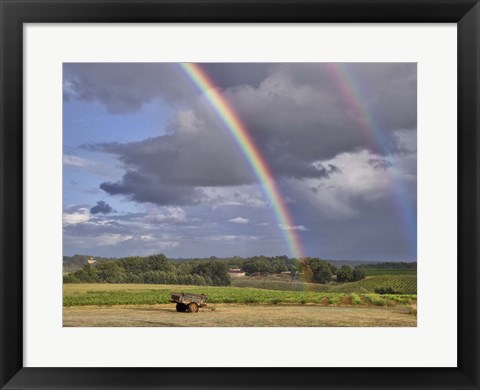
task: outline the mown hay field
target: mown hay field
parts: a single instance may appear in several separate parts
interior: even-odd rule
[[[282,291],[253,288],[196,286],[129,284],[64,284],[63,303],[65,307],[92,305],[148,305],[165,304],[170,302],[170,293],[175,292],[188,292],[208,295],[208,304],[224,303],[239,304],[316,304],[328,306],[346,306],[350,305],[359,306],[367,306],[372,305],[381,306],[408,305],[416,303],[416,294],[391,294],[383,295],[368,293],[327,292],[307,291]]]
[[[215,311],[208,308],[197,313],[177,313],[173,304],[164,304],[160,305],[126,305],[104,306],[74,306],[64,307],[63,314],[63,326],[68,327],[415,327],[418,319],[413,315],[410,307],[402,305],[394,306],[362,306],[348,307],[309,305],[264,305],[218,304],[213,305]]]

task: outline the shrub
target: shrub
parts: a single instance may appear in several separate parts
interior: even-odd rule
[[[343,296],[343,294],[337,294],[330,296],[328,299],[328,304],[333,305],[339,304],[340,303]]]
[[[393,287],[388,286],[384,286],[382,287],[378,287],[374,289],[375,293],[380,294],[401,294],[401,292],[395,291]]]
[[[63,283],[81,283],[81,281],[73,274],[72,273],[65,275],[63,278]]]
[[[344,265],[339,269],[337,271],[337,282],[339,282],[339,283],[351,281],[353,276],[352,275],[352,268],[348,266]]]
[[[358,268],[353,269],[348,266],[344,265],[339,269],[337,271],[337,282],[341,283],[344,282],[351,282],[360,280],[365,278],[365,273],[362,269],[358,269]]]
[[[361,304],[362,300],[361,300],[360,296],[355,293],[353,293],[349,296],[351,297],[351,301],[353,305],[357,305]]]
[[[368,301],[374,305],[381,306],[388,306],[392,304],[388,301],[388,300],[383,297],[373,294],[366,294],[365,297],[366,297]]]
[[[388,295],[388,299],[389,299],[397,303],[404,304],[415,304],[417,299],[416,295]]]

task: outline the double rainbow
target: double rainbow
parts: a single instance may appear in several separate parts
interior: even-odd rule
[[[219,91],[208,75],[199,64],[191,63],[180,63],[180,66],[183,71],[204,94],[213,109],[228,130],[230,134],[240,149],[262,187],[264,194],[269,201],[273,209],[280,228],[282,229],[291,256],[298,259],[304,258],[304,253],[291,216],[276,182],[263,156],[245,126],[232,106]]]
[[[392,154],[392,148],[385,136],[380,125],[367,105],[359,84],[350,70],[347,64],[339,63],[329,63],[325,65],[340,94],[350,109],[354,113],[357,127],[362,131],[365,140],[372,150],[379,148],[382,154],[387,156]],[[392,204],[397,214],[398,218],[403,224],[405,238],[409,245],[412,253],[416,253],[417,236],[416,219],[416,211],[415,207],[410,200],[407,189],[402,180],[394,179],[387,171],[385,177],[387,186],[390,191]]]
[[[271,204],[278,222],[283,231],[291,256],[298,259],[304,258],[304,252],[298,236],[291,216],[287,208],[277,184],[266,162],[245,126],[232,106],[222,95],[213,82],[199,64],[191,63],[181,63],[180,67],[205,96],[215,112],[228,130],[235,142],[239,147],[262,187],[264,194]],[[337,63],[325,64],[325,65],[339,92],[349,107],[355,114],[356,124],[363,134],[366,141],[373,150],[380,147],[382,154],[388,155],[391,153],[390,146],[384,136],[379,125],[366,105],[360,89],[348,68],[345,64]],[[411,204],[405,187],[400,180],[394,180],[387,172],[386,179],[392,195],[392,200],[400,220],[403,220],[406,238],[416,252],[416,216],[415,207]]]

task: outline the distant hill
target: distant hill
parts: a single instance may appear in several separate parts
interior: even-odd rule
[[[415,262],[382,262],[372,263],[368,262],[370,263],[361,264],[361,268],[392,269],[416,269],[417,267],[417,263]]]
[[[387,261],[389,262],[381,261],[357,260],[353,261],[349,260],[326,260],[336,266],[340,266],[345,265],[353,267],[357,266],[361,266],[361,268],[374,268],[403,269],[407,268],[408,269],[416,269],[417,264],[416,262],[394,261]]]
[[[361,265],[372,264],[379,264],[383,262],[377,261],[379,262],[373,261],[363,260],[326,260],[330,263],[338,267],[345,265],[348,266],[353,267]]]

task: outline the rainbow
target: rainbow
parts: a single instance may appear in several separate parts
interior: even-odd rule
[[[215,112],[228,130],[235,142],[240,148],[244,156],[262,187],[264,194],[272,206],[279,225],[285,237],[288,248],[291,256],[298,259],[304,258],[304,252],[292,218],[287,208],[277,184],[265,160],[246,127],[239,117],[232,106],[220,92],[208,75],[199,64],[191,63],[180,63],[179,65],[183,71],[193,82],[205,96]]]
[[[347,65],[342,63],[329,63],[325,65],[327,70],[334,81],[341,96],[355,115],[355,120],[357,125],[362,132],[365,139],[372,150],[380,148],[381,152],[385,155],[390,155],[392,151],[391,147],[382,132],[380,126],[369,109],[366,104],[366,99],[362,96],[361,89]],[[401,180],[395,180],[387,173],[386,177],[387,185],[391,193],[391,199],[399,219],[403,222],[405,238],[415,254],[417,241],[416,232],[416,215],[415,208],[411,203],[409,199],[407,190]]]

